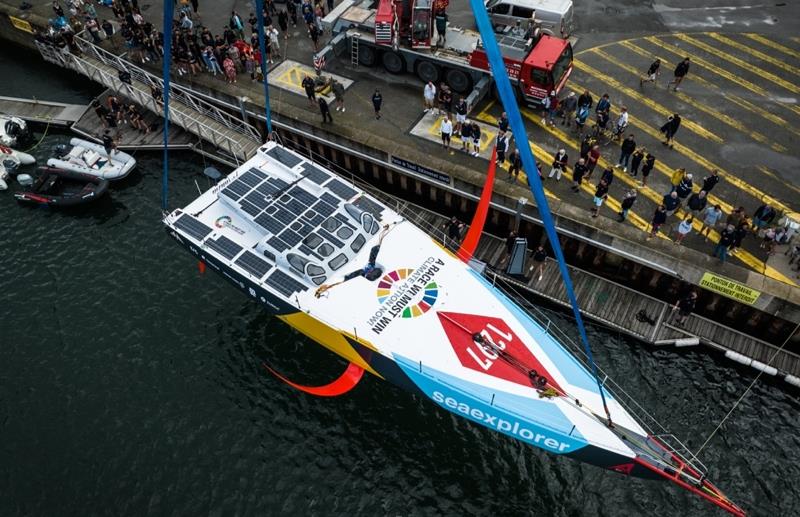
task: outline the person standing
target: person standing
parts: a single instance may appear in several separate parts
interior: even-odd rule
[[[229,21],[229,25],[231,29],[235,32],[239,40],[244,40],[244,23],[240,15],[236,11],[232,11]]]
[[[642,182],[641,184],[643,187],[647,185],[647,180],[654,167],[656,159],[655,156],[648,152],[645,156],[644,163],[642,166]]]
[[[670,178],[671,187],[671,191],[674,191],[686,175],[686,171],[685,168],[677,168],[672,174]]]
[[[557,113],[559,109],[560,102],[557,95],[555,91],[551,91],[546,103],[546,118],[545,122],[551,126],[555,126],[555,118]]]
[[[611,108],[611,103],[609,94],[605,93],[598,102],[595,111],[596,114],[603,113],[610,114]]]
[[[447,237],[452,241],[454,246],[457,245],[460,240],[462,231],[465,226],[464,223],[460,222],[456,216],[452,216],[450,220],[443,227],[447,232]],[[445,241],[445,246],[447,246],[447,241]]]
[[[599,145],[594,144],[589,152],[587,163],[587,168],[588,172],[586,176],[586,180],[590,179],[600,158],[601,154]]]
[[[691,214],[687,214],[678,226],[676,232],[675,245],[682,245],[682,241],[691,230],[692,227],[693,217]]]
[[[630,169],[629,173],[632,177],[636,177],[638,175],[639,169],[641,163],[644,158],[646,152],[646,148],[640,147],[634,152],[631,158]]]
[[[614,171],[613,167],[606,167],[601,174],[600,180],[605,182],[606,185],[610,187],[613,181],[614,177]]]
[[[288,39],[290,35],[288,31],[289,16],[287,11],[288,10],[284,9],[279,12],[278,17],[278,23],[280,30],[283,34],[284,40]]]
[[[503,132],[507,132],[509,128],[509,121],[506,112],[502,112],[500,117],[498,119],[497,124],[499,131]]]
[[[705,190],[700,190],[699,192],[693,193],[690,196],[687,202],[687,206],[694,216],[698,216],[706,208],[707,202],[707,198]]]
[[[345,112],[344,97],[345,92],[344,85],[339,81],[333,78],[332,86],[332,90],[334,94],[335,98],[336,106],[336,111]]]
[[[714,249],[713,256],[719,259],[721,263],[724,263],[727,257],[729,248],[733,245],[735,236],[735,228],[731,225],[727,225],[725,229],[721,232],[719,241],[717,243]]]
[[[569,93],[562,103],[562,126],[568,125],[572,119],[577,108],[577,99],[574,92],[569,92]]]
[[[505,131],[499,131],[496,140],[496,161],[497,165],[501,167],[504,165],[506,153],[508,149],[509,143],[507,135]]]
[[[511,231],[505,241],[505,249],[506,251],[500,262],[500,265],[504,264],[507,260],[511,257],[515,243],[516,243],[517,235],[515,231]]]
[[[708,206],[703,212],[702,226],[699,235],[704,236],[704,240],[707,241],[711,230],[715,228],[717,224],[720,220],[723,214],[720,204],[712,207]]]
[[[588,110],[592,108],[593,104],[593,99],[591,95],[588,90],[585,90],[578,99],[577,106],[579,108],[584,107]]]
[[[308,75],[306,75],[303,80],[301,84],[306,94],[309,106],[313,107],[316,100],[315,83],[313,79]]]
[[[678,300],[673,307],[672,312],[673,320],[676,325],[680,326],[684,325],[688,317],[692,312],[696,306],[697,294],[693,289],[687,296]]]
[[[586,166],[584,158],[580,158],[577,162],[573,168],[573,175],[572,173],[573,183],[572,190],[576,193],[580,191],[581,184],[583,179],[586,175],[588,171],[588,167]]]
[[[733,242],[731,246],[729,251],[732,253],[736,252],[737,249],[741,247],[743,240],[747,235],[749,231],[749,225],[746,220],[740,223],[738,227],[734,231]]]
[[[327,122],[333,123],[328,103],[327,102],[324,97],[320,96],[318,99],[319,108],[323,118],[322,122],[323,124]]]
[[[616,121],[614,131],[613,137],[618,141],[623,137],[624,132],[627,128],[629,123],[629,117],[627,107],[621,106],[621,111]]]
[[[106,129],[104,132],[102,139],[102,143],[107,156],[111,157],[113,153],[117,153],[117,145],[114,139],[111,134],[110,130]]]
[[[640,87],[642,87],[645,82],[651,82],[655,85],[657,84],[656,81],[657,78],[660,74],[660,69],[661,63],[660,59],[656,59],[650,66],[647,71],[644,77],[640,79]]]
[[[686,174],[677,186],[676,185],[675,191],[682,204],[685,199],[687,199],[692,192],[693,188],[692,174]]]
[[[678,197],[677,193],[674,191],[663,197],[662,202],[666,209],[666,215],[671,216],[677,211],[680,206],[680,200]]]
[[[547,178],[552,178],[555,174],[557,181],[560,181],[562,175],[566,170],[568,163],[568,156],[565,149],[560,149],[554,156],[550,172]]]
[[[514,150],[509,159],[510,163],[508,174],[509,173],[508,177],[509,181],[517,182],[518,175],[521,170],[522,166],[521,155],[518,148]]]
[[[455,132],[459,134],[461,133],[462,126],[466,123],[466,120],[468,108],[467,104],[463,96],[460,96],[458,101],[455,106],[456,117],[456,121]]]
[[[656,208],[650,224],[650,232],[646,239],[646,240],[650,240],[657,235],[658,232],[661,227],[666,221],[667,217],[667,213],[665,205],[661,204]]]
[[[428,81],[424,88],[423,94],[424,100],[424,113],[427,113],[434,108],[434,104],[436,97],[436,88],[432,81]]]
[[[667,86],[669,88],[670,85],[674,84],[674,91],[677,92],[682,81],[688,73],[690,65],[690,57],[685,57],[676,67],[674,73],[674,79],[669,82]]]
[[[440,127],[440,132],[442,143],[444,149],[449,151],[450,145],[453,129],[453,125],[449,117],[446,113],[441,122]]]
[[[452,93],[446,83],[443,88],[441,99],[441,109],[449,115],[452,114]]]
[[[371,98],[375,114],[376,120],[382,118],[380,113],[382,104],[382,96],[378,88],[376,88]]]
[[[478,157],[480,152],[481,134],[481,130],[480,126],[477,121],[472,121],[472,135],[473,149],[472,156]]]
[[[543,276],[544,267],[546,262],[547,256],[547,252],[543,245],[539,245],[531,254],[531,257],[533,261],[533,265],[530,266],[529,271],[530,273],[536,269],[537,278],[537,282],[542,280]]]
[[[669,117],[665,124],[661,126],[660,130],[665,136],[665,140],[662,145],[668,145],[672,150],[674,142],[673,142],[675,134],[676,134],[680,126],[681,122],[681,118],[679,114],[675,113]]]
[[[602,179],[596,189],[593,199],[593,205],[591,209],[591,216],[594,218],[598,217],[599,211],[603,203],[608,197],[608,186]]]
[[[710,175],[703,178],[702,190],[707,191],[705,192],[710,193],[713,188],[717,185],[720,179],[719,177],[719,173],[718,169],[713,169]]]
[[[760,230],[773,221],[777,214],[774,208],[773,208],[768,204],[762,204],[755,212],[753,216],[753,229],[755,233]]]
[[[462,143],[461,151],[469,153],[472,140],[472,124],[466,121],[462,126],[459,135],[461,139]]]
[[[579,137],[582,136],[589,113],[589,107],[579,105],[575,116],[576,132]]]
[[[632,188],[626,192],[620,206],[621,206],[621,210],[619,213],[619,222],[624,222],[626,219],[629,211],[632,207],[637,199],[638,193],[636,188]]]
[[[621,144],[620,150],[621,148],[620,157],[617,166],[623,168],[623,172],[627,172],[628,167],[631,156],[636,149],[637,145],[633,134],[629,134]]]

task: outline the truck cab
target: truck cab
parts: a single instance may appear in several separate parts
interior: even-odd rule
[[[565,40],[543,34],[533,50],[524,61],[520,75],[519,85],[520,91],[528,102],[539,103],[547,96],[550,91],[560,92],[566,83],[572,71],[573,55],[571,44]]]

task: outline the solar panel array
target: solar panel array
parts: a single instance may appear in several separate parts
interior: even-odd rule
[[[255,277],[261,278],[272,268],[272,264],[262,259],[255,254],[249,251],[245,251],[236,261],[235,263],[247,271]]]
[[[212,229],[188,214],[183,214],[174,222],[175,226],[197,240],[200,241],[213,231]]]
[[[289,296],[295,292],[307,290],[307,287],[303,284],[282,271],[278,269],[269,276],[266,281],[267,284],[286,296]]]
[[[229,260],[230,260],[242,250],[242,247],[231,240],[224,236],[220,236],[216,240],[210,239],[205,242],[206,246],[216,251]]]

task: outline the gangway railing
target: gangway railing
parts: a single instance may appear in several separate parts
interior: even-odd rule
[[[151,96],[150,86],[155,86],[163,92],[164,83],[161,78],[108,51],[76,35],[75,41],[81,53],[71,53],[67,47],[60,48],[37,40],[36,45],[43,58],[47,61],[75,71],[128,96],[137,103],[158,114],[163,114],[163,106]],[[261,137],[255,128],[202,99],[183,86],[170,83],[170,119],[177,125],[205,140],[232,156],[237,162],[245,160],[261,144]],[[119,72],[130,73],[131,83],[123,83],[119,77]]]

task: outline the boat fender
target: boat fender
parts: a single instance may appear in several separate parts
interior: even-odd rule
[[[725,352],[725,357],[726,357],[738,363],[748,366],[752,363],[752,359],[736,352],[729,350]]]
[[[531,385],[535,387],[537,382],[538,374],[537,370],[531,369],[528,373],[529,379],[531,383]]]
[[[543,376],[539,376],[536,380],[536,385],[538,389],[542,389],[546,388],[548,382],[547,378]]]
[[[7,174],[4,170],[0,175],[0,191],[4,191],[7,190],[8,186],[7,181],[6,183]]]
[[[752,360],[750,366],[768,375],[773,375],[773,376],[777,374],[777,369],[773,367],[756,360]]]
[[[33,184],[34,180],[33,177],[27,174],[21,174],[17,176],[17,180],[20,185],[24,187],[29,187]]]
[[[797,377],[792,375],[786,375],[784,379],[786,382],[794,386],[799,387],[800,387],[800,378]]]

